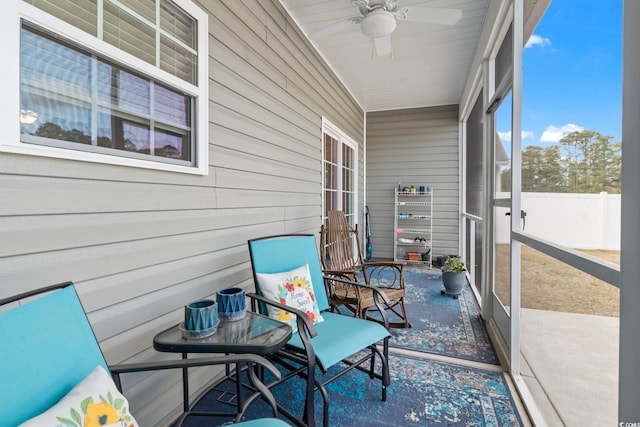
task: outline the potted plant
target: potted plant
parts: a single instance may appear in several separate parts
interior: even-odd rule
[[[445,289],[441,291],[441,294],[451,295],[455,300],[462,293],[462,289],[466,282],[466,267],[464,262],[460,256],[448,256],[442,268],[442,276]]]

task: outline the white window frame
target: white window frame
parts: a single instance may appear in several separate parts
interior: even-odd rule
[[[0,28],[3,28],[3,36],[0,43],[4,63],[0,70],[0,90],[3,100],[0,104],[0,127],[3,131],[0,137],[0,152],[4,152],[100,163],[203,175],[207,175],[209,170],[208,147],[208,14],[189,0],[171,0],[197,22],[197,85],[188,83],[69,24],[21,0],[10,0],[3,4],[3,11],[0,15]],[[131,158],[118,156],[116,151],[109,155],[55,147],[35,145],[21,142],[19,117],[20,109],[20,33],[22,19],[63,37],[75,44],[104,57],[126,65],[130,69],[194,98],[195,102],[195,110],[193,114],[195,139],[194,150],[195,162],[193,166],[176,165],[157,161]]]
[[[322,120],[322,208],[323,224],[326,219],[325,214],[326,210],[325,201],[325,195],[326,191],[325,184],[325,169],[324,164],[326,161],[325,144],[324,140],[325,134],[327,134],[338,141],[342,145],[346,145],[352,149],[354,154],[353,162],[354,160],[353,202],[352,211],[354,214],[354,225],[358,223],[359,216],[357,207],[358,205],[358,177],[359,173],[358,166],[358,146],[354,140],[347,135],[325,117]],[[340,192],[343,188],[342,183],[342,173],[338,173],[338,178]],[[339,149],[340,164],[338,166],[342,169],[342,150]],[[340,210],[342,207],[342,193],[338,198]]]

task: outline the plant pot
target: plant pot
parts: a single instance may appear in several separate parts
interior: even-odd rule
[[[416,252],[408,252],[407,255],[409,260],[412,261],[419,261],[420,259],[420,253]]]
[[[465,272],[443,271],[442,276],[443,281],[445,289],[440,293],[453,296],[455,300],[462,292],[463,287],[466,283],[466,277]]]
[[[218,307],[216,301],[206,299],[192,302],[185,306],[185,319],[184,324],[181,324],[184,338],[202,338],[211,335],[216,332],[219,321],[218,312]]]
[[[217,293],[217,299],[219,315],[220,319],[223,320],[232,321],[239,320],[245,317],[247,308],[246,307],[246,292],[240,288],[228,288],[222,290]]]

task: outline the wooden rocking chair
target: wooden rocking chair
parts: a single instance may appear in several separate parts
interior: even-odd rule
[[[408,328],[412,326],[407,317],[405,303],[404,263],[391,261],[377,262],[365,262],[361,251],[361,247],[357,225],[353,229],[348,225],[346,217],[343,211],[329,211],[327,224],[321,227],[320,254],[324,274],[353,281],[362,281],[368,285],[373,286],[381,290],[392,303],[389,309],[397,319],[389,319],[389,326],[397,328]],[[374,314],[376,308],[372,292],[365,289],[343,286],[339,282],[335,282],[332,287],[330,297],[330,303],[333,309],[339,312],[341,307],[347,308],[357,317],[380,321],[379,317]],[[357,254],[353,251],[354,244],[357,249]]]

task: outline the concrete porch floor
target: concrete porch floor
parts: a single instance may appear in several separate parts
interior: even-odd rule
[[[585,427],[617,426],[619,323],[618,318],[529,309],[522,309],[521,335],[522,377],[532,395],[546,425],[552,426]]]

